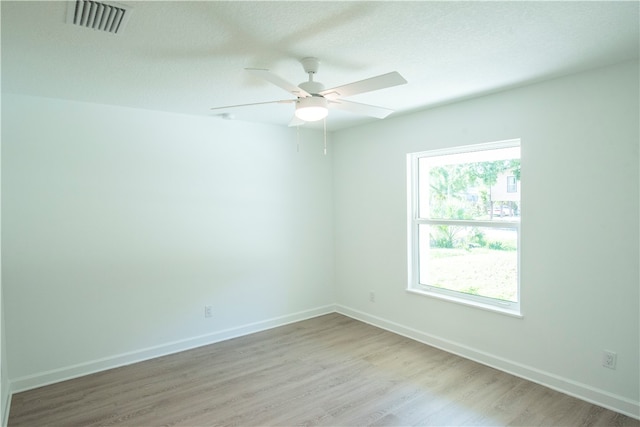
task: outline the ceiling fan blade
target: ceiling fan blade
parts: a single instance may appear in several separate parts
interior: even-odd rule
[[[382,119],[386,117],[390,114],[394,112],[394,110],[376,106],[365,104],[358,103],[341,99],[333,101],[329,102],[329,107],[333,109],[337,109],[354,113]]]
[[[342,97],[347,97],[363,93],[382,89],[399,85],[405,84],[408,82],[396,71],[359,81],[322,91],[319,93],[329,99],[336,99]]]
[[[209,108],[211,109],[209,110],[218,110],[232,108],[251,106],[258,105],[268,104],[281,103],[293,103],[297,101],[289,98],[288,100],[284,100],[270,101],[254,103],[242,104],[226,106]]]
[[[244,68],[244,69],[253,75],[261,78],[268,81],[273,84],[283,89],[297,97],[309,97],[312,95],[295,85],[290,83],[276,75],[265,69]]]

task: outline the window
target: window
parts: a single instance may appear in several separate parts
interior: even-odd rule
[[[520,237],[520,194],[518,182],[520,178],[520,140],[511,140],[502,142],[408,154],[409,213],[409,291],[516,315],[520,314],[519,259]]]

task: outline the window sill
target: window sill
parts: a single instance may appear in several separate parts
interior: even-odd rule
[[[427,290],[421,290],[412,288],[408,288],[406,291],[413,294],[429,297],[459,304],[477,308],[513,317],[520,318],[524,317],[519,309],[507,308],[471,300],[442,294],[435,292],[431,292]]]

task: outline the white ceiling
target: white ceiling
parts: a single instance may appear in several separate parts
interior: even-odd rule
[[[123,33],[115,35],[65,24],[67,2],[4,1],[0,3],[2,19],[2,91],[206,116],[220,121],[211,107],[293,98],[286,92],[243,71],[245,67],[267,68],[296,85],[308,79],[298,60],[309,55],[322,60],[316,79],[329,88],[396,70],[408,80],[408,84],[355,96],[351,100],[395,109],[398,114],[584,70],[639,58],[639,2],[546,2],[323,2],[163,1],[120,1],[135,8]],[[287,125],[293,113],[293,104],[270,104],[229,110],[237,119]],[[375,120],[332,109],[327,120],[327,127],[334,130]]]

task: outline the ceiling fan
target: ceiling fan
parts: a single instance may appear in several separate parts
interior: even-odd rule
[[[291,99],[217,107],[210,109],[215,110],[274,103],[295,103],[295,114],[289,126],[295,126],[310,122],[324,119],[328,114],[328,109],[338,109],[381,119],[387,117],[393,110],[381,107],[349,101],[342,98],[363,93],[387,88],[408,83],[398,72],[392,72],[363,80],[332,88],[326,90],[323,84],[314,80],[313,76],[317,73],[320,61],[314,57],[307,57],[300,61],[305,71],[308,75],[308,81],[301,83],[297,86],[290,83],[266,69],[246,68],[245,70],[253,75],[261,78],[281,88],[294,95],[297,99]]]

